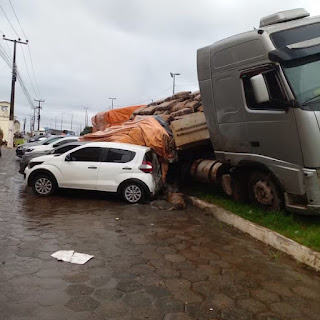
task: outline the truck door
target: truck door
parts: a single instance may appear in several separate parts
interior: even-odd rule
[[[288,100],[285,89],[283,77],[280,70],[274,66],[268,65],[251,70],[246,72],[242,72],[240,77],[243,85],[243,96],[246,113],[248,133],[248,142],[250,149],[250,153],[280,160],[299,165],[303,165],[303,161],[293,108],[288,106]],[[270,98],[270,101],[262,103],[257,103],[255,98],[251,80],[252,77],[259,74],[262,74],[266,83]]]

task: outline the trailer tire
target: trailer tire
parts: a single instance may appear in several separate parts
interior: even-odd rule
[[[248,185],[249,197],[252,203],[261,208],[268,211],[280,211],[283,207],[283,194],[277,183],[270,173],[265,172],[261,171],[253,171],[250,175]]]

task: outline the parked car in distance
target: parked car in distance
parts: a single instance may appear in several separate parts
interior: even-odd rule
[[[20,162],[20,166],[19,173],[24,174],[25,169],[27,166],[30,160],[37,157],[42,156],[47,154],[60,155],[79,146],[86,144],[87,142],[74,141],[74,142],[67,143],[57,147],[55,147],[51,150],[40,151],[32,153],[24,154]]]
[[[54,149],[54,148],[70,142],[78,141],[78,137],[72,136],[63,136],[57,139],[53,139],[45,142],[46,143],[31,146],[25,150],[25,154],[35,153],[43,151],[48,152]]]
[[[38,134],[40,135],[34,135],[34,136],[29,138],[28,140],[28,144],[30,142],[34,142],[41,141],[47,138],[48,138],[48,136],[43,134],[42,135]]]
[[[143,202],[147,198],[151,197],[161,188],[161,169],[156,154],[148,147],[120,143],[108,142],[92,142],[89,144],[78,147],[60,156],[48,155],[31,159],[25,171],[25,178],[28,186],[32,188],[35,194],[41,196],[48,196],[55,192],[57,188],[66,188],[115,192],[121,195],[126,202],[131,203]]]
[[[29,142],[21,145],[16,148],[16,155],[21,158],[23,156],[27,149],[31,147],[32,146],[45,145],[62,138],[67,137],[63,135],[59,135],[61,136],[50,136],[44,139],[45,140],[40,140],[33,142]]]

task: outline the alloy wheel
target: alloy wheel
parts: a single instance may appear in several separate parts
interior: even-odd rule
[[[49,194],[52,190],[53,186],[51,181],[50,180],[50,179],[44,177],[40,177],[35,183],[35,190],[41,195],[45,195]]]
[[[136,185],[130,185],[126,187],[124,195],[126,200],[131,203],[135,203],[139,202],[142,196],[142,191],[140,187]]]

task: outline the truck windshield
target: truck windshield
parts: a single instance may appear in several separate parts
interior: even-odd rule
[[[297,100],[301,105],[307,105],[314,111],[320,111],[320,60],[312,61],[307,61],[304,59],[299,61],[301,62],[290,63],[290,65],[283,65],[283,69],[286,76]]]

